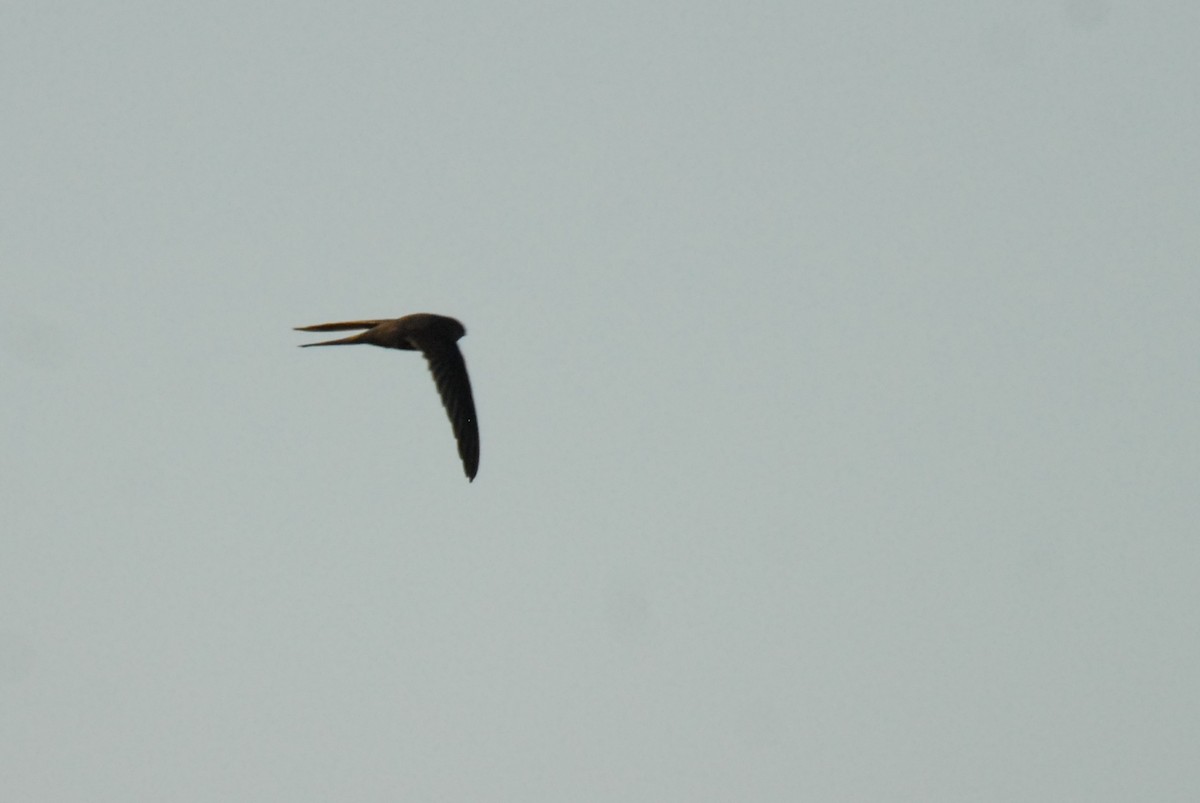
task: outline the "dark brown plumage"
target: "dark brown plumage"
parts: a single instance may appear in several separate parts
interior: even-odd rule
[[[453,318],[427,313],[417,313],[394,319],[356,321],[296,327],[298,331],[317,331],[367,330],[358,334],[335,340],[306,344],[302,346],[349,345],[363,343],[389,348],[421,351],[427,360],[454,432],[466,476],[473,482],[477,472],[479,457],[479,440],[477,420],[466,364],[455,342],[467,333],[462,324]]]

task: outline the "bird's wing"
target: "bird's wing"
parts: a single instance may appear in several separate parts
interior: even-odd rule
[[[388,320],[387,318],[382,320],[370,320],[346,322],[330,323],[300,327],[294,328],[299,331],[336,331],[347,330],[370,329]]]
[[[423,339],[414,343],[422,352],[427,360],[445,409],[451,422],[466,475],[473,480],[477,473],[479,457],[479,443],[478,426],[471,387],[464,359],[456,344],[445,340],[427,341]]]

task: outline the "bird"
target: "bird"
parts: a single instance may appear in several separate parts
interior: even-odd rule
[[[395,349],[420,351],[426,359],[453,429],[464,471],[469,481],[473,482],[478,470],[479,454],[478,424],[471,387],[464,359],[456,342],[466,334],[465,327],[455,318],[429,313],[415,313],[392,319],[364,320],[295,327],[296,331],[314,332],[356,330],[366,330],[344,338],[314,343],[305,343],[301,347],[366,344]]]

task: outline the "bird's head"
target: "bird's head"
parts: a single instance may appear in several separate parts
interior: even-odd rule
[[[429,314],[426,320],[422,322],[424,330],[431,335],[453,341],[457,341],[466,334],[466,328],[456,319],[445,316]]]

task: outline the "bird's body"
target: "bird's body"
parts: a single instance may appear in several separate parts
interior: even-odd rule
[[[427,360],[444,406],[451,422],[466,475],[472,482],[478,470],[479,446],[478,426],[466,364],[455,342],[467,333],[462,324],[454,318],[426,313],[417,313],[394,319],[369,320],[323,324],[295,328],[299,331],[330,331],[363,330],[357,334],[335,340],[304,344],[304,347],[334,345],[369,344],[387,348],[421,351]]]

